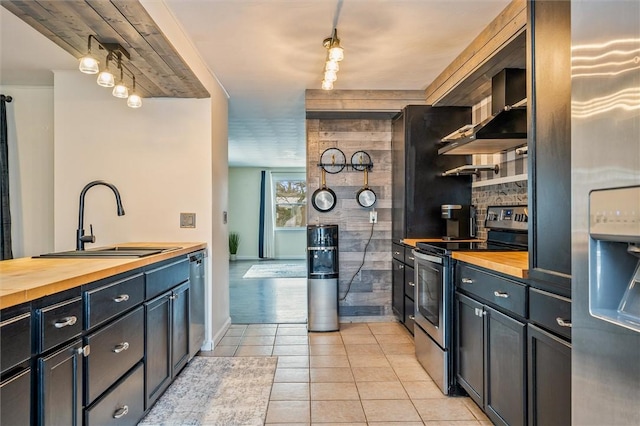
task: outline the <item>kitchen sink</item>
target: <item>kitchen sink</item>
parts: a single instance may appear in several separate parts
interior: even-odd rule
[[[182,247],[133,247],[116,246],[98,249],[76,251],[78,250],[49,253],[38,255],[33,258],[116,258],[120,257],[135,258],[145,257],[151,255],[167,252],[179,249]]]

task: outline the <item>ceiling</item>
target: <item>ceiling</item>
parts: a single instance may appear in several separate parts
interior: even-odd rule
[[[345,90],[424,90],[511,0],[164,0],[204,60],[229,94],[229,166],[280,167],[305,167],[305,89],[319,89],[326,53],[322,43],[336,26],[345,54],[334,89]],[[52,85],[52,69],[73,69],[77,67],[76,59],[4,9],[0,7],[0,85]],[[110,0],[112,4],[128,6],[129,0]],[[91,6],[109,3],[102,0],[87,0]],[[144,42],[148,42],[150,35],[141,30]],[[142,49],[139,44],[127,49]],[[77,22],[62,24],[76,26]]]

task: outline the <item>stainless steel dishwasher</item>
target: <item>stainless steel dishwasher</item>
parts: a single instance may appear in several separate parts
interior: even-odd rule
[[[205,300],[206,266],[206,260],[207,254],[205,250],[189,254],[190,276],[190,321],[189,344],[189,359],[193,358],[203,345],[205,337]]]

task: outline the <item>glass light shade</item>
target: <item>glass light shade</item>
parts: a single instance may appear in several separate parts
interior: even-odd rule
[[[97,80],[97,84],[104,87],[113,87],[115,84],[115,79],[113,74],[106,70],[101,72],[98,76]]]
[[[98,61],[92,55],[87,55],[80,59],[79,68],[80,71],[86,74],[97,74],[99,71]]]
[[[333,88],[333,82],[324,80],[323,79],[321,88],[324,90],[332,90]]]
[[[127,101],[127,105],[132,108],[140,108],[142,105],[142,100],[140,96],[134,93],[133,93],[128,97]]]
[[[337,73],[334,71],[326,71],[324,74],[324,80],[327,81],[333,82],[337,80]]]
[[[343,60],[344,58],[344,51],[342,47],[341,48],[339,42],[336,42],[329,50],[329,60],[338,62]]]
[[[118,98],[128,98],[129,94],[128,93],[128,89],[121,80],[114,88],[112,92],[112,95]]]
[[[329,60],[328,62],[327,60],[325,67],[325,71],[331,71],[335,72],[339,71],[339,66],[338,62]]]

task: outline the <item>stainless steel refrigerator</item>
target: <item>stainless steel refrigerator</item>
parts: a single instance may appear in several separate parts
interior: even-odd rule
[[[573,301],[572,356],[572,418],[575,425],[640,425],[640,248],[640,2],[636,0],[573,0],[571,4],[572,50],[572,294]]]

